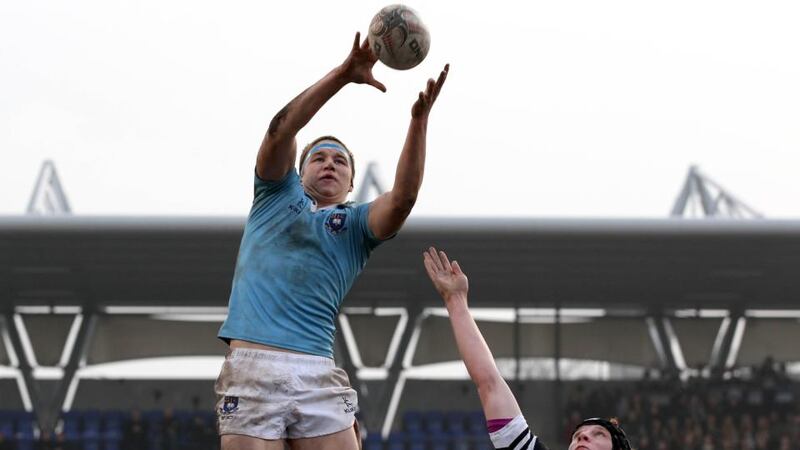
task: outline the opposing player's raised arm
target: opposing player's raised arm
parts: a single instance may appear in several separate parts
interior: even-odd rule
[[[258,153],[256,167],[259,177],[266,180],[279,180],[293,167],[296,156],[296,135],[311,119],[327,101],[335,95],[342,87],[351,82],[368,84],[384,92],[386,87],[372,76],[372,68],[378,59],[369,48],[367,40],[360,44],[360,32],[356,34],[350,53],[344,62],[296,97],[277,113],[271,121]]]
[[[491,352],[469,310],[467,298],[468,290],[468,280],[456,261],[450,262],[446,254],[431,247],[424,254],[424,265],[430,278],[446,305],[457,346],[471,379],[476,384],[486,420],[512,418],[520,415],[520,408],[510,389],[498,370]]]
[[[369,226],[374,235],[380,239],[385,239],[398,232],[414,206],[423,179],[426,147],[426,137],[429,113],[440,92],[449,71],[449,65],[446,65],[436,81],[429,79],[425,91],[420,93],[412,108],[412,116],[404,146],[398,161],[393,188],[373,201],[369,213]]]

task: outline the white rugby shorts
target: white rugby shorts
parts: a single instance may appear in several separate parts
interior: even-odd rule
[[[215,384],[217,424],[219,435],[240,434],[267,440],[304,438],[322,436],[342,431],[353,426],[358,405],[356,392],[351,388],[345,371],[336,367],[332,359],[318,356],[266,350],[237,348],[230,351]]]

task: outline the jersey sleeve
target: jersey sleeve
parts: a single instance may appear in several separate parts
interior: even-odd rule
[[[500,450],[547,450],[547,448],[531,431],[523,415],[518,415],[502,428],[489,434],[490,439],[495,449]]]
[[[360,235],[367,247],[371,250],[378,246],[381,243],[385,241],[377,238],[369,227],[368,218],[369,220],[369,209],[372,202],[360,204],[354,207],[356,215],[356,222]],[[387,240],[393,238],[394,235],[386,239]]]
[[[281,180],[264,180],[259,177],[257,171],[254,174],[254,198],[258,199],[282,193],[290,189],[294,185],[299,184],[299,176],[295,168],[291,168]]]

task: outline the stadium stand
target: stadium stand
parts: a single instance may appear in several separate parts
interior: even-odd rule
[[[639,449],[797,449],[800,364],[800,288],[795,275],[800,263],[800,222],[772,220],[567,220],[487,219],[413,219],[399,236],[377,253],[346,299],[337,338],[337,363],[346,369],[359,393],[365,448],[372,450],[477,450],[490,448],[473,386],[466,381],[441,304],[422,273],[420,251],[434,242],[456,257],[470,273],[471,303],[483,331],[533,428],[554,449],[562,446],[577,416],[618,415]],[[212,385],[226,348],[214,335],[224,315],[243,219],[44,216],[0,217],[0,450],[53,449],[128,450],[217,449]],[[705,215],[717,215],[720,204],[742,216],[751,212],[726,195],[697,195]],[[691,171],[672,216],[686,214],[703,179]]]

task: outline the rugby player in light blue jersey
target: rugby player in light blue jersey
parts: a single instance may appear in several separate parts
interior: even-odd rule
[[[231,347],[216,384],[218,429],[223,450],[282,450],[285,442],[295,450],[354,450],[361,446],[354,417],[358,401],[345,373],[334,366],[332,346],[339,306],[373,249],[399,231],[414,205],[423,177],[428,116],[449,72],[447,65],[435,81],[431,78],[413,105],[407,136],[400,156],[392,189],[370,203],[356,206],[345,201],[353,188],[354,168],[352,152],[338,139],[329,135],[315,140],[304,148],[296,171],[296,135],[328,100],[349,83],[368,84],[384,92],[385,88],[371,73],[377,58],[357,32],[351,51],[345,61],[286,105],[272,120],[257,156],[253,203],[241,242],[226,319],[218,335]]]
[[[489,436],[495,449],[510,450],[547,450],[547,446],[531,431],[512,392],[500,373],[492,354],[468,308],[468,279],[456,261],[450,262],[446,254],[431,247],[423,255],[423,263],[434,286],[444,301],[452,327],[457,347],[467,370],[476,387],[486,420]],[[616,419],[590,418],[578,424],[572,435],[568,450],[632,450],[629,441]]]

